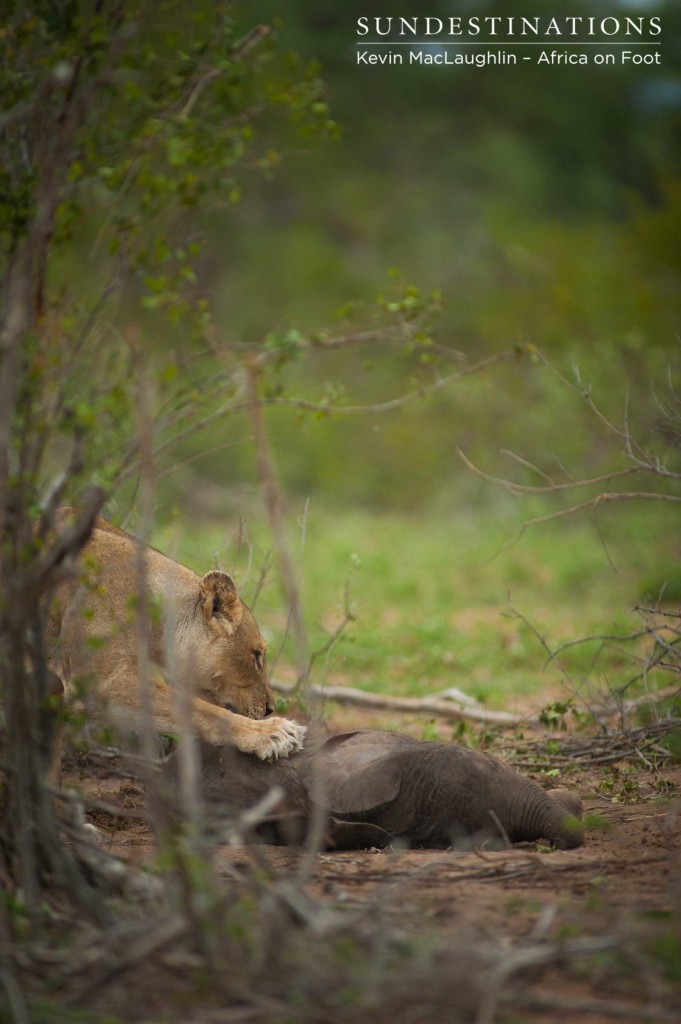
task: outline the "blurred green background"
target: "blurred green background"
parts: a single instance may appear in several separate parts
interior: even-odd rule
[[[661,434],[660,417],[671,376],[678,386],[681,207],[679,147],[681,9],[677,3],[555,2],[551,14],[658,14],[664,26],[661,67],[490,67],[485,69],[358,67],[355,62],[355,23],[366,11],[361,3],[253,0],[236,12],[246,31],[255,21],[276,22],[281,45],[321,63],[332,113],[341,125],[340,139],[293,145],[272,132],[274,174],[253,177],[238,208],[206,213],[201,275],[208,284],[219,330],[231,340],[252,342],[292,326],[309,331],[333,324],[344,304],[387,293],[390,267],[424,290],[440,289],[446,306],[433,336],[451,355],[450,369],[520,343],[536,345],[570,381],[577,367],[601,411],[621,426],[626,416],[636,440],[679,470],[679,451]],[[509,595],[538,617],[538,628],[561,638],[610,628],[645,594],[674,596],[679,591],[679,534],[675,508],[652,504],[623,506],[532,530],[490,564],[489,560],[528,517],[545,514],[578,499],[516,497],[470,474],[456,456],[457,446],[488,472],[537,486],[543,478],[503,452],[512,451],[556,480],[595,475],[628,466],[622,442],[547,368],[524,357],[389,414],[323,418],[277,410],[266,418],[282,484],[288,496],[292,545],[305,549],[303,579],[310,630],[321,639],[341,613],[340,596],[348,573],[360,622],[338,648],[332,670],[355,684],[422,691],[474,678],[478,697],[505,700],[511,676],[517,691],[546,684],[541,647],[522,623],[507,638],[500,617]],[[179,468],[159,482],[158,521],[201,522],[195,536],[165,525],[158,539],[200,569],[210,556],[248,581],[247,563],[263,561],[267,545],[249,421],[233,418],[173,453]],[[410,390],[432,372],[410,353],[350,349],[285,367],[281,383],[288,395],[346,394],[351,404],[387,399]],[[546,14],[546,3],[535,0],[435,0],[409,6],[408,14]],[[458,627],[451,617],[463,608],[492,608],[492,618]],[[273,623],[282,598],[272,577],[266,619]],[[232,546],[238,520],[245,522],[254,547]],[[401,14],[389,3],[373,3],[370,15]],[[170,333],[160,347],[182,353],[182,340]],[[299,525],[300,509],[310,500],[305,532]],[[624,671],[616,656],[605,669]]]
[[[388,288],[388,268],[396,267],[422,289],[441,289],[447,304],[435,340],[472,360],[522,341],[537,345],[569,376],[576,365],[605,412],[621,419],[627,394],[634,427],[650,441],[656,419],[650,389],[661,386],[678,346],[681,203],[678,156],[681,81],[674,63],[681,12],[673,2],[644,6],[645,13],[659,12],[664,24],[664,61],[659,69],[509,67],[480,69],[356,67],[354,40],[361,4],[319,4],[300,0],[287,6],[279,31],[281,46],[321,60],[331,108],[342,129],[341,139],[285,149],[270,181],[254,175],[238,208],[205,217],[210,240],[202,265],[222,332],[231,339],[255,341],[291,322],[309,330],[333,323],[335,311],[350,300],[371,299]],[[608,464],[612,454],[596,423],[588,423],[578,401],[546,371],[509,366],[396,415],[309,423],[286,414],[271,418],[279,463],[288,490],[320,501],[422,510],[443,501],[480,500],[480,488],[462,472],[453,454],[455,444],[494,467],[494,452],[509,447],[546,467],[559,458],[576,476]],[[331,361],[328,355],[285,377],[290,394],[310,393],[310,379],[335,382],[356,400],[391,397],[407,389],[415,364],[383,352],[362,357],[352,350]],[[252,453],[239,447],[194,465],[201,477],[228,476],[231,484],[252,482]],[[283,12],[280,4],[256,0],[240,12],[245,28],[258,19],[271,23]],[[518,13],[516,2],[457,3],[457,13]],[[557,13],[593,13],[593,5],[557,3]],[[545,13],[545,4],[527,0],[523,14]],[[450,4],[428,4],[430,15],[451,13]],[[596,8],[632,13],[629,4],[610,3]],[[372,15],[392,13],[390,4],[373,4]]]

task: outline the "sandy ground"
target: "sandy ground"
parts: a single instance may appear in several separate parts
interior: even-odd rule
[[[391,927],[416,933],[426,929],[461,949],[461,942],[499,945],[512,959],[520,949],[537,949],[555,943],[552,955],[515,975],[511,1005],[493,998],[488,1022],[551,1024],[601,1024],[616,1019],[664,1021],[681,1019],[681,767],[673,765],[654,771],[641,764],[633,767],[587,768],[564,781],[582,793],[586,814],[597,818],[580,850],[550,851],[532,842],[501,851],[379,850],[319,853],[312,859],[304,890],[317,904],[372,914],[379,908]],[[144,788],[132,778],[121,778],[117,762],[83,757],[72,759],[66,779],[100,799],[129,809],[133,814],[144,809]],[[156,853],[152,834],[143,819],[121,819],[100,809],[89,816],[102,832],[104,845],[132,863],[147,863]],[[299,871],[303,852],[283,848],[222,845],[215,851],[217,869],[227,877],[234,866],[244,867],[256,858],[279,878]],[[606,937],[615,937],[618,944],[614,951],[593,949]],[[345,712],[331,723],[336,732],[348,727]],[[112,991],[110,1009],[129,1019]],[[161,1003],[158,1019],[178,1019]],[[405,722],[403,732],[423,728],[423,723]],[[432,1019],[416,1014],[404,1018],[426,1024]]]

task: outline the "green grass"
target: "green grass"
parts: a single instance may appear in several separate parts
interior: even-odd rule
[[[563,642],[600,633],[628,633],[640,624],[632,609],[649,579],[662,580],[670,566],[668,538],[674,526],[665,509],[656,509],[653,527],[649,512],[629,506],[599,519],[598,528],[591,518],[556,522],[533,529],[509,547],[522,521],[518,510],[410,518],[365,511],[311,508],[304,529],[292,520],[291,545],[300,570],[302,597],[311,650],[320,649],[343,617],[346,585],[354,619],[331,652],[315,664],[315,681],[339,682],[375,691],[404,695],[425,695],[454,685],[494,708],[554,699],[565,676],[556,664],[549,664],[539,636],[553,649]],[[248,522],[249,544],[239,543],[234,527],[211,525],[185,532],[179,523],[158,533],[156,544],[201,573],[216,564],[234,574],[246,603],[251,602],[270,541],[264,523]],[[619,686],[632,672],[632,651],[594,641],[571,648],[561,659],[574,683],[591,693],[594,687]],[[273,657],[279,649],[286,622],[285,604],[274,567],[270,569],[254,609]],[[274,667],[275,678],[294,679],[294,654],[290,637]]]

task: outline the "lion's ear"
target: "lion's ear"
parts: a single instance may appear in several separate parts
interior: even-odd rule
[[[211,570],[202,578],[200,586],[200,600],[205,620],[209,624],[226,626],[229,632],[240,622],[242,615],[242,609],[233,579],[226,573],[219,570]]]

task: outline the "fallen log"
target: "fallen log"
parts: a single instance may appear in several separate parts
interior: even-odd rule
[[[366,708],[435,715],[446,719],[471,721],[502,726],[516,726],[536,723],[538,719],[536,714],[526,715],[518,715],[505,711],[490,710],[477,707],[462,707],[448,699],[388,696],[344,686],[323,686],[313,685],[305,690],[312,697]],[[296,685],[276,681],[272,681],[272,689],[287,696],[298,691]]]

